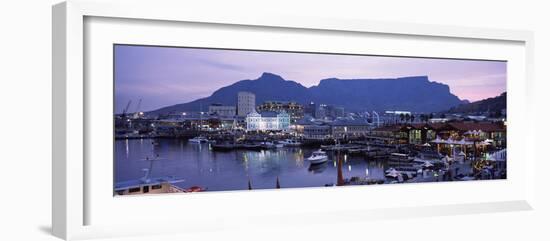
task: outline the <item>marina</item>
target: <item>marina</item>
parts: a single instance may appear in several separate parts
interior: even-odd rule
[[[350,185],[363,185],[447,181],[456,181],[505,178],[505,174],[501,173],[502,169],[492,168],[492,163],[486,163],[490,170],[483,167],[478,171],[474,166],[475,162],[459,157],[437,156],[425,149],[415,155],[395,152],[391,151],[403,150],[402,145],[375,149],[381,154],[373,158],[371,154],[373,147],[363,144],[344,144],[326,145],[319,148],[293,145],[287,146],[276,141],[241,144],[221,143],[203,138],[186,139],[128,139],[115,141],[116,155],[116,180],[115,193],[119,195],[133,194],[130,191],[142,194],[145,188],[147,193],[194,192],[308,187],[324,187]],[[148,160],[150,156],[158,160],[144,161],[144,156]],[[356,153],[351,150],[361,150]]]
[[[187,140],[173,139],[162,139],[158,140],[159,145],[151,145],[151,141],[146,139],[115,140],[117,160],[115,170],[118,184],[130,180],[139,180],[143,175],[143,169],[148,168],[149,163],[142,161],[143,157],[156,153],[164,159],[153,163],[151,176],[160,177],[178,177],[184,180],[173,185],[182,189],[187,189],[194,186],[199,186],[210,191],[233,190],[248,190],[249,179],[253,189],[271,189],[276,187],[276,181],[278,177],[281,188],[302,187],[317,187],[332,186],[337,184],[338,173],[337,169],[338,163],[334,154],[329,154],[325,163],[313,164],[306,160],[312,153],[319,149],[302,147],[287,147],[257,151],[240,149],[221,152],[212,150],[212,144],[207,143],[195,144]],[[340,159],[342,163],[342,171],[344,178],[349,179],[355,177],[377,179],[383,179],[385,165],[383,161],[372,160],[367,162],[362,158],[351,157],[346,154],[342,154]]]

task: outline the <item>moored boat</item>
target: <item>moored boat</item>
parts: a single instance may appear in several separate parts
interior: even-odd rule
[[[184,192],[182,191],[184,190],[173,184],[184,182],[184,179],[172,176],[152,177],[151,173],[153,166],[153,162],[161,160],[157,156],[153,158],[147,158],[144,160],[150,162],[149,168],[143,168],[144,176],[138,179],[131,180],[119,182],[115,183],[114,189],[115,195],[124,195],[147,194],[170,193]]]
[[[189,142],[194,143],[203,143],[208,142],[208,139],[202,136],[199,136],[189,139]]]
[[[283,144],[283,146],[294,147],[300,146],[302,143],[296,140],[292,139],[286,139],[282,141],[279,141],[280,144]]]
[[[165,177],[153,177],[146,179],[148,180],[141,179],[118,182],[115,185],[114,192],[115,190],[116,195],[124,195],[147,194],[172,193],[184,192],[182,189],[174,185],[176,183],[184,182],[184,179],[180,179],[170,176]]]
[[[283,144],[276,143],[268,141],[267,141],[260,143],[260,144],[263,149],[271,149],[282,148],[283,146]]]
[[[306,160],[310,161],[311,164],[317,164],[322,163],[328,161],[328,157],[326,153],[327,152],[325,152],[321,150],[317,150],[319,151],[314,151],[311,156],[306,159]]]
[[[230,143],[216,143],[211,145],[213,151],[230,151],[236,148],[237,146],[236,144]]]
[[[254,150],[258,151],[263,149],[262,145],[261,144],[249,143],[245,143],[238,146],[241,148],[247,150]]]

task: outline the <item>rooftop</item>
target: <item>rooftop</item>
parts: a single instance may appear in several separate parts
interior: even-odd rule
[[[423,128],[435,130],[448,129],[452,129],[462,131],[467,131],[480,130],[486,132],[505,131],[505,128],[502,124],[490,122],[451,122],[447,123],[412,123],[398,124],[378,127],[374,131],[396,131],[404,129],[421,129]]]
[[[357,126],[372,125],[365,119],[358,119],[350,120],[342,119],[338,119],[338,120],[332,122],[330,125],[335,126]]]
[[[458,130],[463,131],[467,131],[480,130],[486,132],[505,131],[505,129],[504,125],[496,123],[490,122],[450,122],[452,123],[448,123],[448,125]]]

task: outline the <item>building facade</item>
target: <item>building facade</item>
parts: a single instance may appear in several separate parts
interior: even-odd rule
[[[284,111],[290,115],[291,121],[293,123],[300,119],[304,118],[304,109],[303,105],[301,105],[295,102],[287,102],[271,101],[267,101],[258,106],[258,110],[261,112],[268,111],[276,112],[280,112]]]
[[[317,108],[317,105],[313,102],[311,102],[305,106],[304,109],[304,113],[312,117],[315,117],[315,112]]]
[[[290,115],[284,111],[280,112],[263,112],[259,113],[254,111],[247,115],[246,120],[246,131],[285,131],[289,130],[290,126]]]
[[[331,133],[333,138],[342,139],[364,137],[369,133],[373,126],[365,120],[359,119],[361,120],[337,120],[331,123]]]
[[[221,117],[234,117],[236,114],[236,107],[234,106],[226,106],[219,104],[214,104],[210,105],[208,110],[209,114],[213,115],[213,114],[217,115]]]
[[[241,117],[246,117],[249,113],[254,112],[256,107],[255,100],[255,94],[254,94],[250,92],[239,92],[238,95],[237,111],[237,115]]]
[[[368,138],[375,139],[385,140],[389,143],[396,144],[414,144],[419,145],[429,143],[438,138],[446,140],[448,139],[459,140],[464,139],[469,141],[482,142],[480,141],[490,140],[493,147],[500,148],[506,147],[506,128],[502,123],[482,122],[453,122],[449,123],[423,123],[386,125],[376,128],[369,132]]]
[[[332,138],[331,132],[331,128],[329,125],[319,124],[315,124],[313,125],[308,125],[304,126],[303,131],[303,136],[305,139],[316,140],[324,140]]]

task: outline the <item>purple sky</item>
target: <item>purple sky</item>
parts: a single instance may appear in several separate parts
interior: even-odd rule
[[[115,112],[120,114],[129,100],[133,100],[129,112],[135,111],[138,100],[142,99],[140,111],[147,111],[170,105],[188,102],[199,98],[208,96],[217,89],[245,79],[257,79],[264,71],[277,74],[288,80],[293,80],[307,87],[317,85],[321,79],[330,78],[350,79],[355,78],[388,78],[410,76],[427,75],[431,81],[441,82],[450,86],[451,92],[460,98],[474,101],[499,95],[506,90],[506,63],[498,61],[484,61],[391,57],[290,53],[182,48],[115,45]]]

